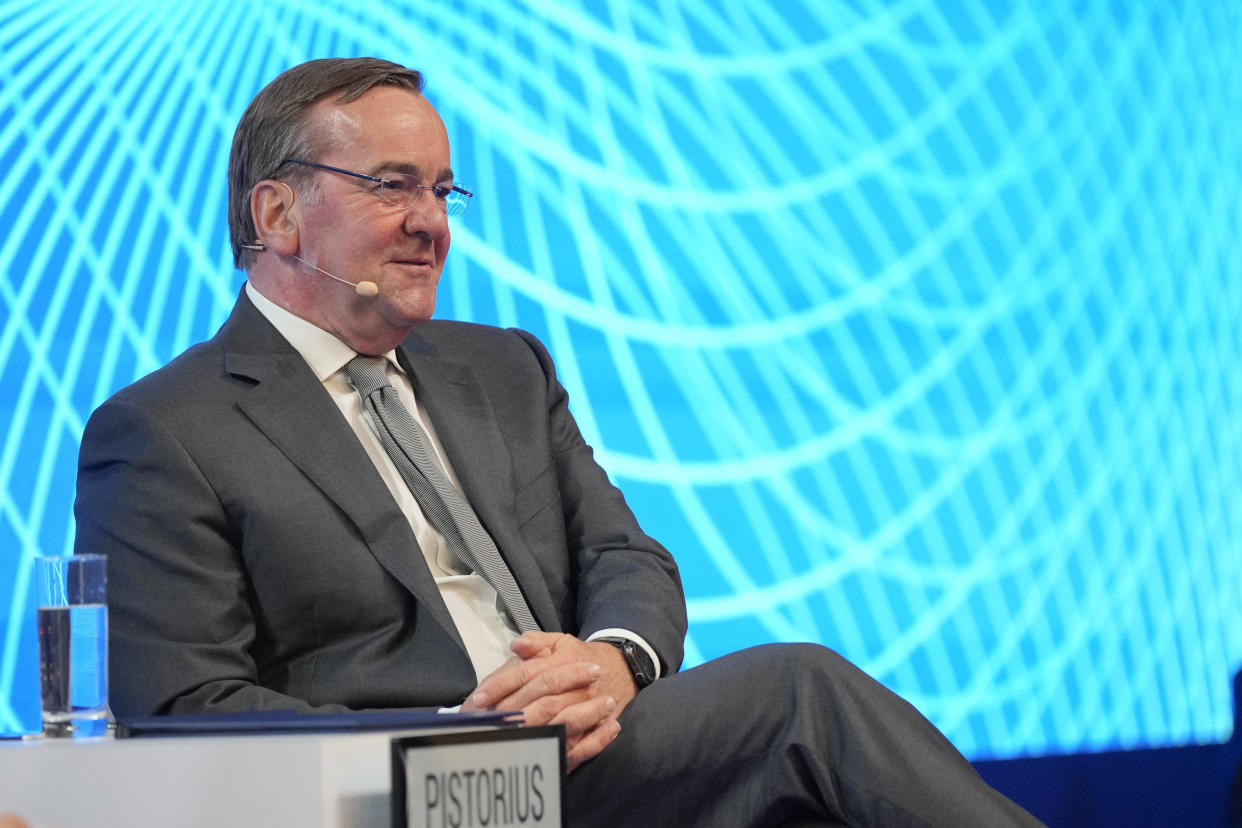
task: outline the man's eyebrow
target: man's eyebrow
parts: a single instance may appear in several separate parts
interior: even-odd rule
[[[392,172],[401,173],[421,178],[421,171],[418,165],[403,162],[391,161],[379,164],[371,170],[371,174],[381,178],[384,172]],[[443,168],[434,180],[438,182],[452,180],[454,177],[451,168]]]

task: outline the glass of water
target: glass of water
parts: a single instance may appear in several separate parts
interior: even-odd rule
[[[40,557],[35,559],[35,573],[43,734],[46,738],[106,736],[108,715],[106,573],[106,558],[101,555],[80,555],[72,557]]]

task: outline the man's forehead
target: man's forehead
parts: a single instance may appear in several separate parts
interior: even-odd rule
[[[352,101],[341,103],[336,95],[331,95],[312,105],[306,125],[312,132],[312,138],[333,143],[340,141],[356,142],[378,131],[391,130],[407,131],[431,129],[442,131],[444,126],[434,107],[419,92],[391,85],[383,85],[372,88]]]
[[[330,98],[325,98],[314,105],[310,110],[307,125],[313,132],[325,137],[329,135],[356,132],[361,126],[361,113],[352,110]]]

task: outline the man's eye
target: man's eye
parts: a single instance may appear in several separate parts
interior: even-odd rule
[[[411,189],[409,183],[400,179],[394,180],[384,180],[378,185],[381,191],[389,193],[400,193],[409,191]]]
[[[433,191],[436,198],[441,199],[445,199],[452,191],[453,185],[450,183],[446,184],[442,183],[434,186]]]

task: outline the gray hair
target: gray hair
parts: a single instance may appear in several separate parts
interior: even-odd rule
[[[306,114],[317,103],[336,93],[335,103],[345,104],[355,100],[377,85],[393,85],[421,94],[425,80],[420,72],[389,61],[373,58],[313,59],[291,68],[275,78],[256,95],[242,115],[234,135],[228,166],[228,219],[234,266],[246,270],[253,262],[255,251],[246,247],[256,243],[257,235],[250,207],[251,193],[256,184],[265,179],[281,177],[292,184],[310,182],[313,169],[293,164],[285,175],[279,176],[282,161],[290,157],[314,159],[316,152]]]

